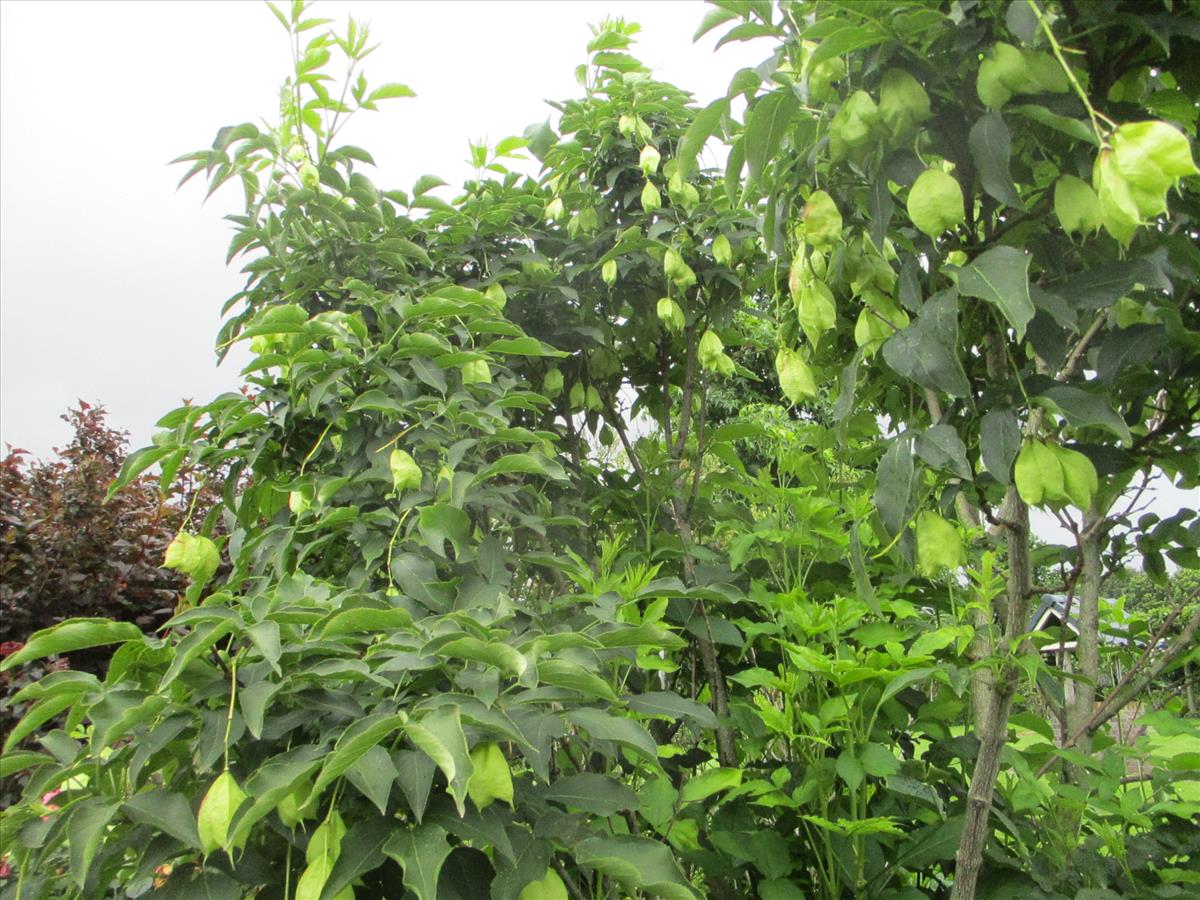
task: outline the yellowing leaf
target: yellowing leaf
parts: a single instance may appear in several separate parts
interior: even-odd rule
[[[398,493],[407,490],[418,489],[421,485],[422,473],[412,456],[403,450],[396,448],[391,453],[389,459],[389,466],[392,477],[394,491]]]
[[[944,569],[957,569],[963,562],[963,547],[961,537],[955,526],[934,511],[923,511],[918,517],[916,524],[916,534],[918,569],[923,575],[930,577],[937,575]]]
[[[803,209],[804,235],[807,242],[820,249],[828,248],[840,239],[843,220],[836,204],[828,193],[819,189],[811,194]]]
[[[661,298],[657,303],[657,316],[664,326],[675,332],[681,332],[685,326],[685,317],[682,309],[677,302],[669,298]]]
[[[920,83],[907,71],[900,69],[889,69],[884,74],[880,90],[879,116],[894,140],[910,132],[916,126],[929,119],[931,115],[930,102],[928,95]]]
[[[791,403],[796,404],[806,397],[816,396],[817,388],[810,368],[798,352],[788,349],[783,349],[778,352],[775,362],[776,371],[784,394]]]
[[[462,379],[464,384],[480,384],[491,383],[492,377],[489,365],[486,360],[473,360],[466,363],[462,366]]]
[[[1017,457],[1014,469],[1014,476],[1019,495],[1025,503],[1035,506],[1045,503],[1056,503],[1065,498],[1063,474],[1062,468],[1053,449],[1041,441],[1028,441],[1022,448]]]
[[[1098,480],[1097,473],[1091,460],[1082,453],[1062,447],[1057,447],[1053,449],[1062,470],[1065,494],[1075,506],[1084,511],[1088,510],[1098,489]]]
[[[217,569],[220,562],[219,553],[214,542],[206,537],[180,532],[173,540],[166,550],[163,567],[176,570],[190,577],[198,583],[205,583]]]
[[[732,248],[729,240],[724,234],[720,234],[713,240],[712,251],[714,259],[719,264],[729,266],[732,262]]]
[[[553,869],[547,869],[545,876],[541,879],[527,884],[519,896],[518,900],[569,900],[565,885]]]
[[[513,801],[513,784],[509,764],[497,743],[487,743],[475,746],[470,755],[474,769],[467,786],[468,795],[477,808],[481,811],[497,799],[506,802],[511,806]]]
[[[210,787],[201,803],[197,817],[197,827],[203,849],[206,854],[211,853],[218,849],[227,848],[229,837],[229,827],[235,814],[247,796],[230,772],[226,769],[217,778]]]
[[[1089,234],[1099,229],[1102,223],[1100,203],[1095,191],[1085,182],[1075,176],[1064,175],[1056,182],[1054,194],[1055,212],[1064,230],[1069,233]]]
[[[956,179],[940,169],[928,169],[916,179],[910,190],[907,203],[908,213],[914,225],[921,231],[932,238],[936,238],[946,231],[965,221],[965,214],[963,193]]]
[[[653,212],[661,206],[661,194],[657,188],[651,181],[647,181],[641,193],[641,204],[645,212],[649,213]]]
[[[652,145],[647,144],[642,150],[639,157],[639,164],[644,174],[649,175],[656,172],[661,159],[661,155],[657,149]]]

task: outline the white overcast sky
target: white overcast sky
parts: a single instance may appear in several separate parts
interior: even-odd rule
[[[44,457],[70,437],[59,416],[79,399],[105,403],[112,423],[129,431],[134,448],[148,442],[154,421],[186,397],[202,401],[239,385],[237,352],[217,369],[212,349],[223,301],[241,287],[242,275],[222,262],[231,234],[222,215],[240,211],[238,189],[231,184],[203,205],[201,179],[176,192],[182,168],[166,165],[173,157],[208,146],[220,126],[276,118],[278,87],[291,67],[286,34],[264,4],[253,2],[34,2],[0,1],[0,439]],[[468,139],[498,141],[552,114],[545,102],[579,96],[573,69],[585,59],[590,24],[617,15],[644,26],[634,52],[663,78],[693,92],[702,103],[722,94],[736,69],[760,63],[770,48],[736,43],[713,54],[715,35],[695,45],[690,39],[707,8],[701,2],[329,2],[312,10],[343,25],[348,15],[370,23],[373,41],[382,45],[365,63],[371,82],[400,81],[415,89],[418,98],[386,102],[378,113],[361,113],[343,133],[345,140],[368,148],[380,166],[372,178],[381,188],[408,188],[424,173],[436,174],[456,186],[469,176]]]
[[[221,305],[242,283],[242,275],[222,263],[230,234],[222,215],[239,210],[237,188],[228,187],[203,206],[199,180],[176,192],[180,168],[166,165],[171,158],[207,146],[220,126],[276,117],[278,87],[291,65],[285,33],[265,6],[256,2],[80,2],[0,1],[0,440],[45,457],[70,437],[59,416],[79,399],[106,404],[112,424],[130,431],[133,448],[147,444],[155,420],[186,397],[202,401],[239,385],[238,370],[246,358],[235,350],[219,369],[212,350]],[[368,148],[380,166],[373,179],[381,188],[409,188],[423,173],[437,174],[455,186],[469,175],[467,140],[499,140],[551,115],[544,101],[579,96],[573,69],[584,60],[590,24],[611,14],[643,25],[635,53],[662,78],[694,93],[701,104],[723,93],[734,71],[760,63],[770,48],[758,42],[729,45],[714,53],[715,33],[695,45],[690,39],[707,8],[697,0],[424,2],[325,1],[313,12],[343,22],[348,15],[370,23],[373,41],[382,45],[366,62],[371,82],[402,81],[417,91],[417,99],[389,101],[379,114],[361,113],[343,134],[347,141]],[[1161,515],[1197,502],[1197,495],[1165,487],[1153,505]]]

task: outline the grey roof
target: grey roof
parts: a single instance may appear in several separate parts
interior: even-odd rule
[[[1043,594],[1041,603],[1032,614],[1028,626],[1030,630],[1034,630],[1047,612],[1055,612],[1061,623],[1065,617],[1067,627],[1076,634],[1080,633],[1077,619],[1078,605],[1077,597],[1071,605],[1071,615],[1067,619],[1067,596],[1063,594]],[[1128,638],[1108,633],[1102,628],[1099,638],[1101,642],[1112,645],[1123,646],[1129,643]],[[1100,601],[1102,614],[1105,606],[1112,607],[1117,601],[1101,597]],[[1108,622],[1107,631],[1126,629],[1122,623]]]

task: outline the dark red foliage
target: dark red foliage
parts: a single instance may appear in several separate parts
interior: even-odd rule
[[[175,573],[159,568],[166,547],[182,523],[195,488],[193,479],[183,478],[184,492],[163,499],[155,477],[146,474],[105,504],[105,491],[120,469],[127,452],[127,433],[108,427],[104,407],[82,403],[62,417],[74,428],[74,439],[50,461],[27,461],[27,451],[11,449],[0,462],[0,641],[24,641],[31,633],[71,617],[100,616],[132,622],[150,631],[169,616],[186,582]],[[217,497],[213,495],[200,497],[192,521],[199,522]]]

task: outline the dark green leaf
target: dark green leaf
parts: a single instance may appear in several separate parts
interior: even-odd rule
[[[746,158],[749,165],[749,179],[752,184],[761,184],[762,175],[768,162],[777,151],[799,105],[798,101],[791,89],[785,87],[776,90],[760,98],[748,113],[749,118],[745,132]]]
[[[980,424],[980,450],[983,462],[990,473],[1005,485],[1011,484],[1012,464],[1020,447],[1021,439],[1020,428],[1015,414],[1009,409],[995,409],[985,414]]]
[[[685,178],[694,166],[697,157],[710,137],[715,133],[723,117],[728,113],[730,104],[728,98],[718,98],[697,114],[680,140],[676,154],[677,171]]]
[[[341,850],[320,895],[320,900],[330,900],[365,874],[379,867],[385,861],[384,846],[400,826],[393,820],[383,818],[358,822],[351,826],[341,841]]]
[[[657,760],[657,746],[647,731],[631,719],[612,715],[599,709],[582,708],[568,712],[567,717],[573,724],[586,730],[594,740],[607,740],[620,744],[636,752],[651,761]]]
[[[447,841],[447,831],[437,826],[426,824],[394,832],[383,846],[383,852],[401,864],[404,872],[403,876],[404,884],[421,900],[437,900],[437,886],[442,866],[452,849]]]
[[[440,503],[421,509],[418,519],[418,528],[427,546],[439,556],[446,557],[445,544],[448,540],[454,549],[456,556],[461,556],[469,541],[470,519],[463,510],[444,503]]]
[[[931,467],[949,470],[962,479],[969,480],[973,477],[966,455],[966,447],[953,426],[946,424],[934,425],[917,435],[915,447],[917,454]]]
[[[987,250],[958,271],[958,289],[965,295],[980,298],[997,306],[1014,329],[1018,340],[1023,339],[1027,323],[1033,318],[1034,308],[1030,295],[1028,276],[1030,256],[1017,248],[1002,246]]]
[[[185,844],[198,850],[201,846],[195,815],[189,802],[182,794],[160,789],[136,794],[121,808],[132,821],[151,826],[157,830],[168,834]]]
[[[1071,385],[1055,385],[1039,392],[1038,397],[1048,399],[1058,408],[1071,424],[1077,427],[1095,427],[1104,428],[1128,445],[1132,443],[1132,437],[1129,428],[1104,397]]]
[[[381,815],[386,815],[388,802],[393,784],[398,776],[394,763],[384,747],[377,745],[367,750],[360,759],[349,768],[346,773],[348,780],[379,809]]]
[[[97,797],[91,797],[72,807],[67,828],[67,838],[69,846],[72,878],[81,890],[85,888],[94,858],[109,823],[120,804],[105,801]]]
[[[630,709],[644,714],[661,716],[671,719],[688,718],[702,728],[715,729],[718,723],[716,717],[708,707],[693,700],[688,699],[672,692],[650,692],[633,696],[627,698],[627,703]]]
[[[881,459],[876,473],[875,502],[880,519],[890,536],[895,536],[904,528],[909,518],[909,510],[917,477],[912,452],[913,437],[907,433],[894,439]]]
[[[7,656],[0,665],[0,671],[6,671],[14,666],[53,655],[60,655],[94,647],[134,640],[140,640],[144,637],[137,626],[127,622],[118,622],[97,618],[77,618],[64,621],[57,625],[34,633],[21,648]]]
[[[601,816],[610,816],[619,811],[636,809],[638,805],[637,794],[610,776],[588,773],[581,773],[556,780],[545,792],[546,799],[556,802],[567,808],[580,810]]]
[[[631,888],[640,889],[669,900],[691,900],[699,896],[687,881],[667,845],[644,837],[624,835],[592,837],[582,842],[576,847],[575,862],[614,878]]]
[[[927,300],[913,323],[889,338],[883,346],[883,358],[894,371],[928,389],[959,397],[969,396],[970,386],[959,358],[957,300],[953,291],[944,291]]]
[[[1018,210],[1024,210],[1024,205],[1017,191],[1010,172],[1011,138],[1006,124],[998,111],[991,111],[976,121],[969,133],[968,142],[984,191],[1000,202]]]

